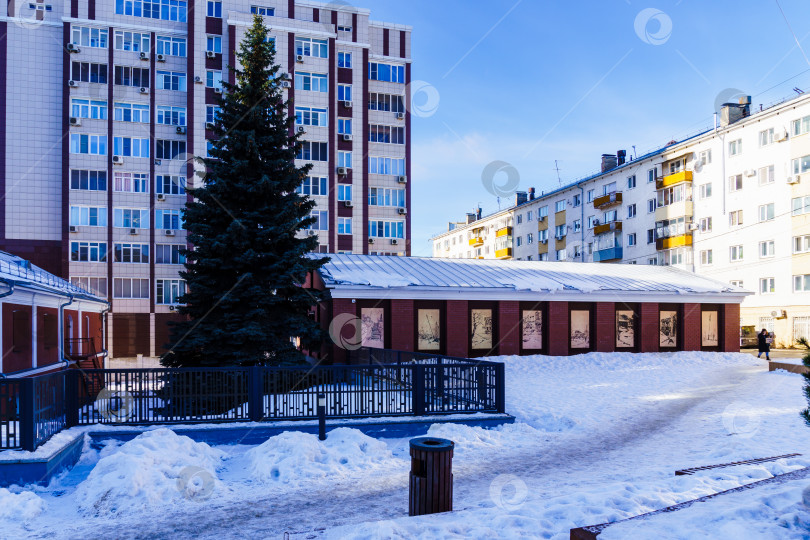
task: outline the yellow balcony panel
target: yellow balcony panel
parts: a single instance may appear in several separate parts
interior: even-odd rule
[[[594,235],[598,235],[606,233],[613,231],[622,231],[622,221],[615,221],[614,222],[606,223],[598,225],[594,227]]]
[[[496,238],[504,237],[506,236],[510,236],[512,233],[512,227],[508,226],[496,230]]]
[[[469,240],[469,245],[473,247],[477,247],[483,245],[484,242],[482,237],[474,237]]]
[[[692,246],[692,233],[685,234],[656,240],[656,250],[664,250],[687,246]]]
[[[510,259],[512,256],[512,248],[504,248],[495,251],[495,255],[496,259]]]
[[[610,207],[616,205],[622,204],[622,192],[614,192],[594,198],[593,202],[594,208],[602,209]]]
[[[693,214],[693,205],[692,201],[682,201],[658,208],[655,210],[655,221],[661,221],[681,217],[691,217]]]
[[[676,185],[680,183],[693,181],[693,171],[680,171],[678,172],[661,178],[656,181],[656,189],[660,189]]]

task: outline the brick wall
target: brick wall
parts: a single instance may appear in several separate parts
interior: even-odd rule
[[[569,332],[569,317],[568,302],[550,302],[548,310],[548,324],[545,325],[550,336],[548,348],[548,354],[554,356],[562,356],[568,354],[570,337]]]
[[[683,304],[683,322],[680,329],[683,333],[682,340],[684,351],[696,351],[701,349],[701,308],[700,304],[691,303]]]
[[[415,350],[414,338],[415,333],[414,323],[415,325],[414,304],[413,300],[397,300],[395,299],[391,301],[391,337],[392,349],[396,350],[411,351]]]
[[[641,303],[640,307],[639,336],[635,339],[640,339],[640,352],[659,352],[659,307],[657,303]]]
[[[445,335],[447,355],[452,356],[467,357],[469,353],[470,327],[468,305],[467,301],[452,301],[447,301],[446,318],[447,316],[447,337]]]
[[[732,352],[739,352],[740,312],[740,304],[725,304],[723,307],[723,323],[724,327],[723,338],[721,345],[725,351]]]
[[[615,303],[609,302],[600,302],[596,304],[595,313],[596,315],[595,350],[601,352],[613,352],[615,348]]]
[[[516,301],[500,301],[498,308],[498,325],[497,354],[504,355],[518,355],[520,352],[521,333],[519,303]]]

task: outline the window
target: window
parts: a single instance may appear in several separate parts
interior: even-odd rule
[[[71,31],[72,39],[71,43],[72,43],[81,47],[98,48],[107,48],[108,30],[99,28],[93,28],[81,26],[73,26]]]
[[[735,192],[743,189],[743,178],[741,174],[729,177],[729,192]]]
[[[296,54],[299,55],[322,58],[328,58],[328,43],[326,39],[314,39],[310,38],[296,37],[295,44]]]
[[[579,207],[581,204],[581,195],[579,194],[575,194],[573,197],[573,207]]]
[[[538,261],[548,261],[548,253],[543,253],[538,255]]]
[[[369,237],[388,238],[404,238],[404,221],[378,220],[369,220]]]
[[[206,13],[207,17],[211,17],[220,18],[222,17],[222,2],[217,0],[207,0],[207,11]]]
[[[118,172],[117,170],[114,174],[114,191],[118,192],[139,193],[148,193],[148,173]]]
[[[516,238],[515,236],[516,247],[520,247],[522,244],[522,238],[521,236],[517,236]]]
[[[810,155],[799,158],[792,160],[792,168],[793,174],[797,174],[807,172],[810,170]]]
[[[628,218],[632,218],[636,216],[637,215],[636,208],[636,204],[632,204],[627,207],[627,216]]]
[[[181,252],[186,249],[186,246],[181,244],[155,244],[155,264],[185,264],[185,257]]]
[[[667,220],[664,220],[656,222],[656,238],[659,239],[674,237],[686,234],[686,217],[680,217]]]
[[[617,221],[618,221],[618,210],[612,210],[605,212],[603,215],[602,223],[611,223]]]
[[[699,199],[705,199],[712,197],[712,186],[711,182],[706,184],[699,185]]]
[[[652,258],[648,259],[648,265],[658,265],[658,259],[656,258]]]
[[[70,189],[75,190],[102,191],[106,191],[107,187],[106,176],[106,171],[86,170],[71,170],[71,182]]]
[[[656,209],[657,203],[656,204],[656,199],[649,199],[647,203],[648,205],[648,213],[654,213]]]
[[[158,279],[156,282],[156,296],[155,300],[156,304],[164,305],[171,304],[177,304],[182,296],[185,294],[185,281],[178,279]]]
[[[340,118],[337,120],[338,128],[338,134],[352,134],[352,119]]]
[[[114,246],[114,262],[121,263],[138,263],[140,264],[149,263],[149,244],[116,243]]]
[[[211,105],[206,105],[206,124],[215,124],[221,112],[221,108],[219,106]]]
[[[405,136],[404,127],[391,126],[385,125],[373,125],[369,125],[369,142],[373,142],[391,144],[405,144]]]
[[[534,237],[532,233],[528,233],[526,237],[527,241],[527,245],[528,243],[529,245],[534,243]]]
[[[603,195],[611,194],[616,192],[617,188],[617,183],[614,181],[603,186]]]
[[[627,189],[634,189],[636,186],[636,177],[637,176],[633,175],[627,178]]]
[[[175,230],[182,228],[181,210],[177,209],[166,210],[160,209],[156,211],[156,218],[155,227],[158,229]]]
[[[90,119],[96,119],[105,120],[107,117],[107,102],[103,100],[80,99],[74,98],[71,101],[71,116],[79,118]]]
[[[575,245],[573,249],[573,257],[576,258],[580,258],[582,254],[581,246],[577,245]]]
[[[677,248],[658,253],[656,264],[661,266],[680,265],[688,265],[692,263],[692,253],[691,249],[683,248]]]
[[[565,210],[566,208],[566,203],[567,201],[563,199],[564,200],[557,201],[555,204],[555,212],[560,212]]]
[[[698,160],[697,162],[700,166],[705,165],[712,163],[712,153],[710,148],[709,150],[705,150],[700,152],[698,156]]]
[[[157,124],[177,126],[186,126],[186,107],[157,106]]]
[[[337,191],[337,201],[352,201],[352,184],[339,184]]]
[[[593,202],[593,201],[595,197],[595,189],[591,189],[586,192],[586,201],[589,203]]]
[[[156,139],[156,152],[155,159],[166,159],[171,160],[186,154],[186,141]]]
[[[321,230],[325,231],[328,230],[328,211],[320,211],[316,210],[309,215],[316,220],[307,228],[313,230]]]
[[[761,222],[773,220],[775,216],[774,213],[774,203],[770,203],[768,204],[759,206],[759,221]]]
[[[320,92],[324,93],[328,91],[327,78],[327,74],[323,74],[295,71],[295,88],[299,90],[306,91]]]
[[[733,286],[743,288],[743,281],[741,280],[730,280],[729,283]]]
[[[107,227],[107,207],[70,206],[69,223],[72,226],[80,226],[103,227]]]
[[[328,195],[327,184],[327,177],[306,177],[303,183],[296,191],[299,194],[312,196],[313,195]]]
[[[567,227],[564,223],[555,227],[555,238],[560,239],[564,238],[566,236],[567,232]]]
[[[405,189],[382,188],[370,187],[369,189],[368,204],[371,206],[405,207]]]
[[[87,277],[70,277],[70,283],[96,295],[103,297],[107,296],[107,278]]]
[[[118,156],[131,157],[136,157],[149,158],[149,138],[114,137],[113,154]]]
[[[802,135],[810,132],[810,116],[806,116],[802,118],[792,121],[792,135],[797,136]]]
[[[759,248],[760,258],[766,258],[773,257],[775,252],[775,240],[769,240],[767,241],[763,241],[759,243]]]
[[[317,142],[303,141],[301,147],[296,155],[296,159],[311,161],[328,161],[328,144],[324,142]]]
[[[806,213],[810,213],[810,196],[805,197],[792,198],[792,216],[800,215]]]
[[[117,228],[134,228],[149,229],[149,211],[145,209],[134,209],[114,208],[113,213],[113,225]]]
[[[758,135],[759,146],[763,147],[773,143],[774,141],[774,127],[766,130],[760,131]]]
[[[538,209],[538,220],[542,220],[548,216],[548,206],[543,206]]]
[[[729,152],[729,156],[733,156],[741,154],[742,150],[742,140],[740,139],[728,142]]]
[[[184,176],[174,175],[156,175],[156,193],[167,195],[185,195],[186,178]]]
[[[75,81],[91,83],[107,84],[107,64],[80,62],[72,62],[71,71],[71,79]]]
[[[119,86],[140,87],[149,88],[149,70],[146,68],[137,68],[126,66],[114,66],[114,84]]]
[[[186,38],[169,36],[156,36],[156,53],[168,56],[186,57]]]
[[[657,175],[657,168],[653,168],[648,170],[648,183],[652,183],[656,181]]]
[[[627,245],[628,247],[637,245],[637,237],[636,233],[631,233],[627,235]]]
[[[297,107],[295,109],[295,123],[298,125],[323,126],[327,126],[327,110],[325,109],[308,107]]]
[[[516,224],[520,225],[521,224],[523,223],[523,216],[522,214],[518,214],[516,217]]]
[[[771,277],[767,278],[762,278],[758,281],[760,281],[760,294],[770,294],[775,292],[775,278]]]
[[[114,48],[117,50],[139,52],[149,52],[150,48],[150,33],[143,33],[127,31],[115,31],[114,38]]]
[[[403,65],[399,65],[373,62],[369,62],[369,79],[379,81],[398,83],[404,84],[405,80],[405,69]]]
[[[405,158],[373,157],[369,157],[369,173],[374,174],[401,175],[405,175]]]
[[[690,198],[691,196],[691,190],[689,186],[685,184],[680,184],[675,186],[661,189],[657,193],[657,206],[659,208],[679,203]]]
[[[805,253],[810,252],[810,235],[799,236],[793,237],[793,253]]]
[[[71,242],[71,262],[106,262],[107,258],[107,244],[104,242]]]
[[[527,222],[531,222],[533,219],[533,212],[532,210],[528,210],[526,213],[526,218]]]
[[[71,133],[70,138],[70,152],[74,154],[101,155],[106,155],[106,145],[107,141],[105,135],[95,135]]]
[[[647,244],[651,244],[655,243],[655,229],[648,229],[647,232]]]
[[[737,261],[741,261],[743,258],[743,245],[736,245],[734,246],[730,246],[730,259],[732,262]]]
[[[187,4],[186,0],[115,0],[115,13],[119,15],[128,15],[132,16],[165,20],[179,22],[186,22]],[[218,1],[213,3],[221,4]]]
[[[578,219],[573,221],[573,231],[576,232],[580,232],[582,227],[582,223],[580,219]]]
[[[156,88],[159,89],[165,90],[186,91],[186,74],[182,72],[158,71],[156,73]]]
[[[793,288],[794,292],[806,292],[810,291],[810,275],[797,275],[793,276],[793,280],[794,284]]]
[[[352,52],[338,52],[338,68],[352,68]]]
[[[124,299],[149,299],[149,279],[127,278],[114,278],[113,282],[114,286],[113,297]]]
[[[352,102],[352,85],[338,84],[338,101],[345,101]]]
[[[538,231],[538,240],[542,243],[546,243],[548,240],[548,230],[541,230],[543,231]]]
[[[595,216],[588,216],[587,221],[587,225],[588,229],[593,229],[597,222],[596,221]]]
[[[257,14],[263,16],[274,16],[274,8],[267,7],[261,6],[251,6],[251,14]]]
[[[215,88],[222,89],[222,72],[215,70],[207,70],[206,73],[206,87],[211,88]]]
[[[220,54],[222,53],[222,40],[221,36],[217,35],[207,35],[206,38],[206,51],[215,53]]]
[[[674,174],[681,171],[682,167],[685,166],[685,157],[684,159],[680,159],[673,161],[669,163],[670,174]]]
[[[339,25],[338,27],[337,25],[338,32],[352,32],[352,28],[351,26]]]
[[[338,167],[344,167],[348,169],[352,168],[352,152],[346,151],[338,151]]]
[[[713,264],[713,250],[704,250],[700,252],[700,264],[705,266]]]
[[[729,213],[729,226],[739,226],[743,224],[743,219],[742,210],[736,210],[738,211],[733,211]]]
[[[122,122],[149,123],[149,105],[128,103],[114,103],[114,120]]]
[[[565,261],[567,258],[567,253],[565,249],[561,249],[556,251],[556,260],[559,261]]]
[[[701,232],[708,232],[708,233],[712,232],[712,217],[708,217],[706,218],[701,218],[699,222],[699,227]]]
[[[352,222],[351,218],[345,217],[339,217],[337,224],[338,230],[338,234],[348,235],[352,235],[352,231],[351,222]]]
[[[772,183],[775,181],[774,168],[774,164],[767,167],[763,167],[758,169],[758,179],[760,185],[764,185]]]

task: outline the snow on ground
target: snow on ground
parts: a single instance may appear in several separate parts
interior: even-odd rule
[[[518,421],[492,430],[447,424],[431,426],[430,435],[454,439],[454,513],[407,518],[407,476],[409,465],[407,438],[373,440],[353,429],[335,429],[324,443],[309,435],[285,433],[254,447],[232,445],[194,452],[165,433],[166,446],[152,446],[145,434],[127,443],[109,442],[100,448],[86,447],[79,465],[44,488],[13,488],[11,492],[37,496],[42,502],[41,517],[25,521],[0,515],[0,531],[13,537],[230,538],[280,536],[289,531],[292,538],[568,538],[570,528],[622,519],[810,465],[810,455],[757,465],[705,471],[691,476],[674,477],[675,469],[798,452],[810,452],[810,431],[797,415],[804,406],[801,375],[767,371],[766,362],[745,354],[683,353],[664,354],[594,353],[572,357],[506,357],[507,409]],[[714,538],[810,538],[810,510],[802,502],[802,481],[734,495],[727,504],[722,498],[683,511],[686,523],[678,530],[668,521],[666,533],[675,538],[696,538],[704,525]],[[109,492],[118,514],[86,512],[87,501],[102,499],[104,486],[114,486]],[[638,537],[664,537],[661,520],[632,526],[645,527]],[[144,481],[162,502],[159,513],[146,503]],[[158,464],[159,473],[136,472],[135,461],[145,467],[149,458]],[[184,467],[202,467],[209,476],[180,474]]]

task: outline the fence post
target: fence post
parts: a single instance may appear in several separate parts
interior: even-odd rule
[[[436,389],[437,397],[440,401],[443,410],[445,406],[444,398],[445,396],[445,375],[444,370],[443,359],[440,355],[437,359],[436,385]]]
[[[19,429],[21,446],[23,450],[35,452],[36,448],[35,401],[35,387],[33,378],[23,378],[19,380]]]
[[[64,371],[63,382],[64,386],[65,408],[65,417],[66,427],[69,428],[78,425],[79,414],[78,391],[79,386],[78,381],[80,374],[79,370],[72,369]]]
[[[412,408],[415,416],[423,416],[425,413],[425,366],[418,364],[412,364],[413,373]]]
[[[248,368],[248,394],[249,398],[248,407],[249,417],[251,421],[261,421],[264,415],[264,408],[262,386],[262,368],[259,366],[252,366]]]
[[[498,413],[505,413],[505,363],[495,363],[495,380],[496,402],[496,409]]]

